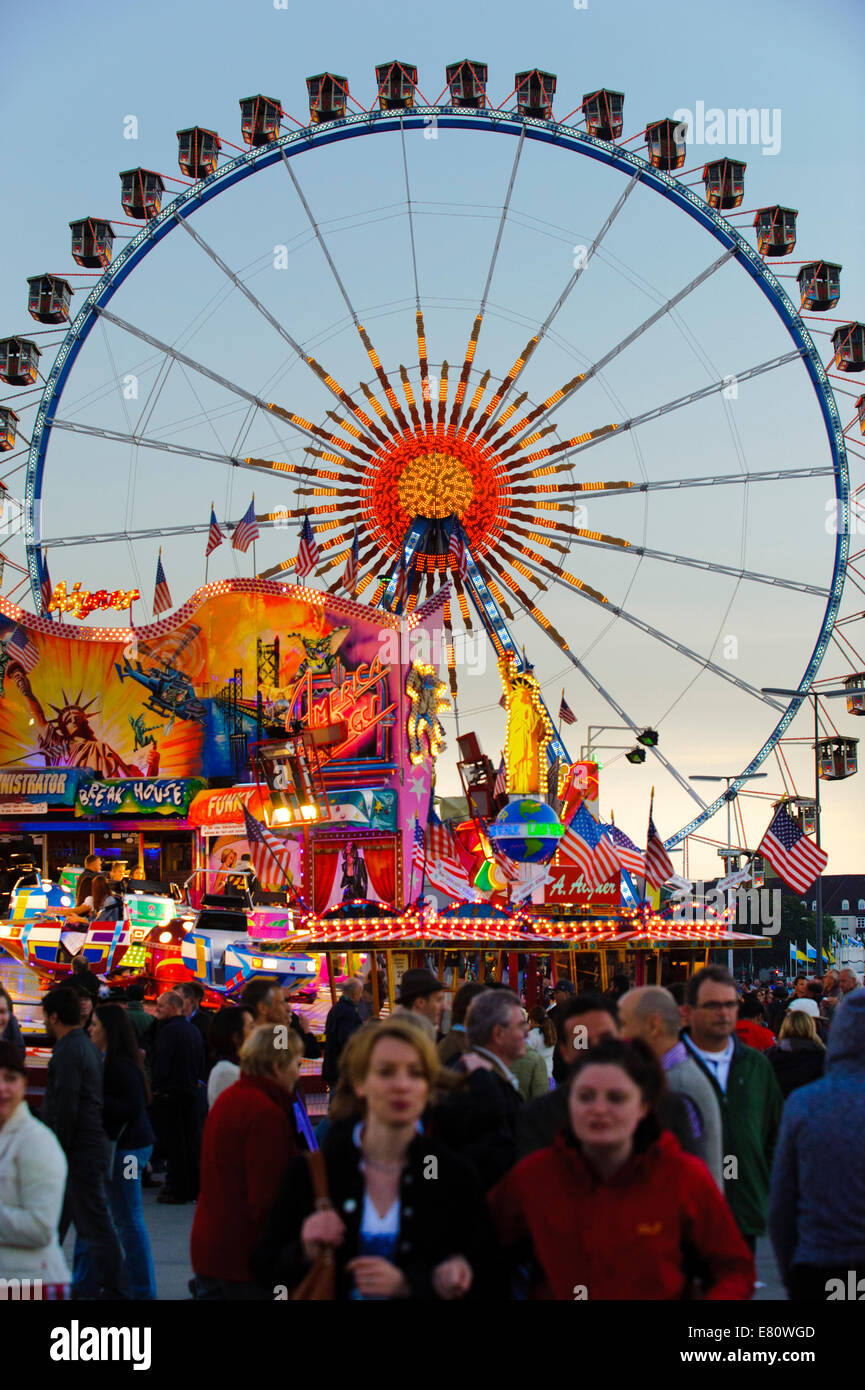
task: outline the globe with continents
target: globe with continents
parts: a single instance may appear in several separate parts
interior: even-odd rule
[[[555,851],[563,828],[552,808],[545,803],[533,798],[520,798],[512,801],[501,810],[489,827],[488,834],[495,848],[513,860],[521,863],[542,862],[550,858]]]

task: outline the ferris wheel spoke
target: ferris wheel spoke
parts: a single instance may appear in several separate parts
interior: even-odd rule
[[[567,644],[553,637],[553,639],[573,666],[580,672],[615,713],[637,736],[646,724],[638,724],[596,678],[587,667],[570,649]],[[706,804],[694,789],[692,785],[656,745],[648,750],[654,755],[667,771],[699,806],[702,810],[706,810]],[[540,629],[550,635],[549,625],[533,604],[517,590],[517,586],[510,586],[521,607]]]
[[[415,295],[416,311],[420,312],[420,297],[415,237],[414,232],[414,221],[408,169],[404,122],[403,116],[401,112],[400,117],[400,133],[403,169],[406,193],[406,202]]]
[[[357,327],[359,320],[353,304],[345,288],[320,228],[314,217],[311,209],[284,149],[279,150],[284,166],[290,178],[306,214],[312,229],[355,326]]]
[[[726,264],[735,254],[735,249],[730,249],[709,266],[615,346],[583,373],[572,379],[552,398],[553,404],[545,408],[546,402],[534,410],[505,435],[492,442],[492,447],[496,447],[500,439],[513,438],[518,448],[520,442],[517,436],[530,425],[542,425],[555,408],[567,400],[652,327],[677,307],[682,301]]]
[[[493,277],[503,236],[525,138],[525,126],[520,133],[488,270],[479,308],[472,327],[458,383],[449,423],[449,430],[456,430],[480,333]]]
[[[219,463],[258,472],[300,474],[312,474],[313,471],[293,463],[252,458],[242,458],[194,448],[156,439],[55,418],[51,422],[52,428],[104,439],[113,442],[124,443]]]
[[[177,221],[226,276],[288,344],[303,363],[310,368],[329,391],[352,411],[382,443],[387,443],[386,438],[343,389],[312,356],[306,353],[302,347],[257,298],[205,240],[189,223],[187,219],[178,213],[175,217]]]
[[[380,416],[393,437],[397,437],[400,430],[405,431],[408,427],[398,399],[387,375],[382,366],[369,336],[360,321],[357,312],[340,276],[324,237],[284,149],[280,153],[285,167],[303,207],[318,243],[345,304],[399,427],[398,430],[385,413]]]
[[[602,595],[543,557],[539,556],[534,558],[526,557],[524,562],[536,578],[550,579],[623,620],[657,641],[764,704],[782,712],[787,708],[774,699],[766,696],[761,691],[680,642],[619,606],[612,604]]]
[[[97,312],[104,319],[164,354],[166,358],[192,370],[217,384],[267,414],[274,414],[286,421],[307,438],[323,439],[340,450],[341,462],[357,467],[348,456],[348,452],[356,454],[365,461],[372,457],[369,453],[339,439],[332,433],[324,430],[291,411],[274,403],[266,401],[236,383],[143,330],[103,308],[98,308]]]
[[[626,495],[641,492],[650,492],[693,487],[709,487],[721,485],[800,480],[814,477],[833,476],[835,470],[829,465],[785,470],[780,469],[719,475],[704,475],[696,477],[660,480],[637,483],[624,481],[604,484],[593,482],[573,485],[563,484],[557,489],[557,496],[563,501],[585,496]],[[542,506],[551,504],[538,503],[534,505]]]
[[[641,178],[639,169],[629,180],[626,186],[585,255],[580,257],[580,262],[546,318],[492,398],[478,422],[475,433],[481,438],[487,437],[494,432],[498,423],[497,412],[524,369],[531,355],[545,336],[623,208]]]
[[[102,533],[41,538],[40,543],[44,548],[72,548],[84,545],[118,542],[127,543],[209,533],[210,522],[192,524],[123,530]],[[286,529],[288,525],[300,526],[300,520],[287,521],[283,513],[256,515],[256,521],[261,529],[269,528]],[[232,530],[237,523],[228,519],[217,522],[223,530]]]
[[[589,549],[606,549],[668,563],[682,565],[728,576],[737,580],[744,580],[787,589],[825,599],[830,594],[828,588],[758,572],[670,552],[658,551],[647,547],[632,545],[626,542],[596,539],[590,532],[581,531],[581,540]],[[568,528],[579,532],[581,528]]]
[[[729,386],[730,374],[719,380],[684,396],[680,397],[598,432],[597,436],[574,448],[555,466],[554,471],[567,467],[567,460],[613,434],[619,434],[664,416],[672,412],[705,399]],[[755,378],[800,359],[805,353],[804,349],[795,349],[743,371],[732,374],[738,384]]]

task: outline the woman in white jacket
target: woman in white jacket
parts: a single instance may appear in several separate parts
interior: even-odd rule
[[[0,1042],[0,1297],[59,1299],[68,1298],[70,1275],[56,1237],[63,1204],[67,1170],[65,1154],[53,1133],[32,1115],[26,1103],[26,1072],[18,1050],[8,1043]],[[31,1281],[26,1285],[9,1290],[8,1281]]]

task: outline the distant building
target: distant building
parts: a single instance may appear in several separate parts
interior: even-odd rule
[[[841,874],[837,875],[823,875],[822,881],[823,913],[832,917],[843,936],[865,935],[865,874]],[[799,898],[810,913],[816,910],[816,898]]]

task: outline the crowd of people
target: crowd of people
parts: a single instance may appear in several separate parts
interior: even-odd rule
[[[196,981],[178,985],[159,996],[154,1018],[133,985],[122,1003],[98,1000],[84,971],[43,997],[43,1013],[53,1047],[40,1121],[27,1108],[24,1053],[9,996],[0,991],[0,1275],[40,1279],[54,1297],[155,1299],[157,1285],[142,1203],[142,1185],[160,1182],[159,1203],[194,1205],[190,1250],[192,1297],[209,1300],[338,1299],[747,1300],[755,1290],[755,1243],[768,1230],[790,1299],[825,1300],[829,1280],[865,1274],[865,991],[850,970],[772,988],[740,989],[725,968],[708,965],[679,986],[631,988],[623,976],[604,994],[562,981],[533,1009],[501,983],[464,982],[452,996],[432,970],[406,970],[394,1011],[372,1018],[363,979],[347,979],[325,1023],[323,1045],[273,980],[253,979],[237,1006],[209,1013]],[[328,1091],[328,1114],[313,1128],[299,1083],[302,1060],[319,1057]],[[71,1225],[76,1235],[71,1273],[60,1249]]]

